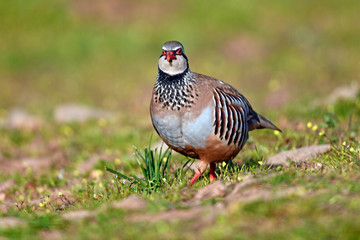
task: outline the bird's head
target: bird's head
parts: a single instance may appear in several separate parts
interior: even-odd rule
[[[160,70],[172,76],[183,73],[184,72],[188,69],[188,60],[184,52],[184,49],[181,43],[177,41],[168,41],[163,45],[162,49],[162,53],[159,59],[158,65]]]

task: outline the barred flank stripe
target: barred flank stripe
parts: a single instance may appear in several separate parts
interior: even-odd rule
[[[227,106],[223,95],[220,92],[219,97],[220,95],[221,109],[221,118],[220,135],[220,139],[223,139],[225,131],[226,131],[227,119]]]
[[[234,129],[236,129],[236,125],[239,123],[237,123],[238,119],[237,121],[236,110],[235,111],[234,106],[230,105],[229,108],[232,115],[232,126],[229,128]],[[229,137],[228,144],[229,146],[233,140],[234,135],[236,131],[231,131],[231,133]]]
[[[242,145],[245,144],[245,143],[247,139],[248,131],[247,124],[246,124],[242,124],[241,134],[241,138],[240,139],[239,144],[241,143]],[[245,123],[246,119],[246,116],[243,108],[240,108],[241,114],[241,121],[244,123]]]
[[[219,104],[220,99],[219,101],[219,96],[217,92],[216,91],[214,95],[215,107],[215,118],[214,122],[215,130],[214,129],[215,135],[217,135],[219,131],[220,119],[220,113],[221,115],[220,110],[221,112]]]
[[[238,141],[239,143],[240,136],[241,138],[242,131],[242,129],[241,131],[243,124],[244,126],[241,116],[241,112],[237,109],[236,113],[238,114],[238,118],[239,126],[237,128],[236,135],[234,139],[234,143],[235,145]]]
[[[215,103],[214,130],[214,134],[217,135],[221,139],[226,139],[228,145],[233,144],[237,144],[241,148],[245,143],[248,137],[248,131],[246,119],[249,109],[246,101],[242,95],[236,96],[225,92],[219,88],[214,89],[214,95],[213,99]]]

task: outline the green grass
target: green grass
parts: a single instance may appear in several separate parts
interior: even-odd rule
[[[107,1],[107,6],[98,1],[58,1],[32,0],[25,2],[15,0],[0,2],[0,185],[9,180],[14,180],[0,195],[0,218],[15,217],[23,221],[24,225],[4,229],[0,225],[0,236],[11,239],[29,239],[50,238],[50,234],[59,235],[61,239],[203,239],[358,239],[360,226],[360,141],[360,97],[328,103],[326,99],[335,87],[359,81],[359,1],[351,0],[341,1],[329,0],[295,2],[287,1],[192,1],[172,2],[157,0],[150,3],[146,1]],[[248,98],[256,110],[284,129],[281,135],[269,130],[250,132],[250,138],[242,151],[232,162],[217,165],[216,174],[230,193],[236,183],[247,181],[251,175],[256,181],[247,189],[275,194],[291,189],[292,193],[283,197],[226,203],[221,197],[199,201],[198,207],[218,208],[225,205],[218,215],[203,213],[190,220],[133,222],[128,219],[134,214],[156,214],[170,210],[192,209],[192,201],[198,190],[209,184],[208,171],[192,186],[187,186],[193,173],[184,166],[189,160],[174,152],[149,149],[149,138],[154,145],[159,139],[152,127],[149,115],[149,102],[157,71],[157,61],[162,43],[173,38],[183,43],[193,71],[219,78],[233,85]],[[53,110],[59,104],[70,102],[82,103],[111,110],[118,115],[113,119],[61,124],[54,121]],[[269,157],[279,152],[304,146],[331,143],[331,151],[303,166],[268,168],[262,163]],[[36,130],[7,128],[5,123],[12,107],[21,107],[43,120],[41,127]],[[112,204],[133,194],[141,196],[147,203],[146,209],[133,212],[108,207]],[[95,211],[95,216],[78,220],[65,220],[62,216],[78,210]],[[270,102],[271,95],[282,101],[279,105]],[[106,171],[105,167],[115,170],[120,177]]]
[[[135,193],[142,192],[150,194],[154,192],[161,191],[165,191],[175,183],[175,181],[180,180],[180,179],[184,173],[184,169],[187,164],[190,160],[186,162],[182,168],[174,171],[170,173],[171,155],[171,149],[167,148],[164,152],[163,148],[152,150],[150,146],[145,148],[143,152],[135,148],[135,152],[134,157],[140,168],[142,172],[142,176],[139,177],[135,175],[131,176],[127,176],[113,169],[106,167],[105,169],[109,172],[113,173],[117,177],[126,180],[130,182],[130,187],[133,188]]]

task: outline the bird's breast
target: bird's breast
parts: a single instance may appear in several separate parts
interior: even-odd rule
[[[174,148],[185,148],[186,144],[183,137],[182,130],[182,122],[181,118],[177,113],[173,112],[169,112],[169,114],[157,114],[153,113],[151,116],[153,124],[155,128],[161,137],[165,140],[167,144]]]
[[[214,124],[214,108],[212,104],[210,104],[204,108],[197,114],[192,111],[187,111],[184,115],[182,121],[182,131],[184,138],[192,147],[196,148],[204,148],[207,144],[207,140],[213,131]]]
[[[214,114],[214,110],[213,105],[209,104],[210,105],[200,111],[193,111],[194,109],[189,110],[184,108],[182,111],[176,111],[168,110],[165,108],[162,109],[161,114],[152,113],[152,118],[153,124],[156,129],[160,135],[168,144],[174,148],[178,148],[185,149],[187,145],[195,149],[200,148],[204,148],[207,144],[207,140],[213,131]]]

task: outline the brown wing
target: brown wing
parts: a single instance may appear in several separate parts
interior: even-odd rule
[[[220,138],[231,139],[228,143],[235,142],[242,144],[241,138],[238,140],[241,131],[244,127],[246,130],[246,134],[242,136],[247,139],[248,134],[247,132],[252,130],[266,128],[282,131],[267,119],[261,115],[256,113],[247,99],[232,86],[217,79],[200,74],[194,73],[195,77],[199,84],[204,84],[200,87],[208,88],[210,85],[210,89],[215,89],[213,93],[214,102],[218,104],[216,108],[216,116],[214,124],[216,134],[219,134]],[[227,129],[232,129],[233,125],[236,130],[234,133],[230,131],[229,136],[225,135]],[[237,122],[240,119],[239,125],[245,122],[246,127],[243,125],[238,127]],[[225,107],[223,109],[222,105],[223,103]],[[245,120],[241,119],[245,116]]]
[[[281,132],[281,130],[270,121],[263,116],[257,113],[252,107],[248,100],[240,93],[234,88],[232,86],[215,79],[217,83],[218,88],[222,90],[226,95],[232,96],[238,99],[238,100],[235,104],[237,107],[245,106],[249,109],[248,110],[246,114],[246,119],[248,127],[248,131],[251,131],[257,129],[262,129],[266,128],[276,130]],[[238,104],[241,102],[241,105]]]

